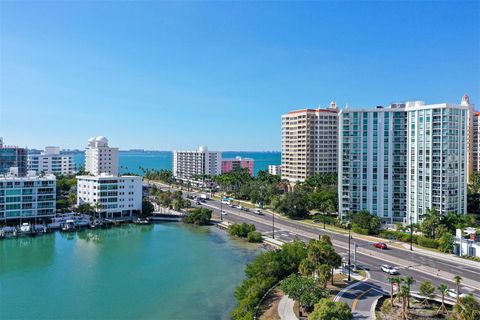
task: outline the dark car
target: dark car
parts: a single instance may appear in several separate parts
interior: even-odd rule
[[[377,247],[375,248],[383,249],[387,249],[387,245],[384,243],[374,243],[373,246]]]

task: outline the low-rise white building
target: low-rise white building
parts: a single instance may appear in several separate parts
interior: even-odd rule
[[[274,175],[281,175],[281,165],[270,165],[269,164],[268,169],[269,174]]]
[[[73,159],[73,155],[60,154],[60,147],[55,147],[49,146],[45,147],[45,151],[40,154],[28,154],[27,164],[28,170],[33,170],[40,173],[53,174],[69,175],[75,173],[75,168]]]
[[[195,176],[213,176],[221,174],[221,152],[213,151],[209,151],[206,146],[202,146],[196,151],[173,151],[173,176],[178,180],[186,182],[192,182],[196,184],[204,183],[202,179],[195,179]]]
[[[142,206],[142,177],[138,176],[118,176],[103,174],[98,176],[77,176],[77,205],[88,203],[93,207],[95,211],[108,218],[128,216],[141,212]]]
[[[55,216],[56,208],[56,178],[53,174],[38,176],[34,171],[29,171],[26,176],[21,177],[9,174],[0,176],[0,220],[26,219],[47,218]]]
[[[454,254],[461,256],[467,256],[476,257],[480,258],[480,238],[478,238],[475,228],[467,228],[464,230],[456,229],[456,236],[454,242]]]

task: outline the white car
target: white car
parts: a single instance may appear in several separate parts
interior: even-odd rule
[[[387,265],[382,265],[381,268],[382,271],[390,274],[391,275],[395,275],[399,274],[398,270],[394,267]]]
[[[222,211],[222,215],[227,215],[228,213],[226,211]]]
[[[457,298],[457,290],[455,289],[448,289],[446,292],[448,296],[455,298]],[[463,298],[467,296],[465,293],[460,293],[459,296],[461,298]]]

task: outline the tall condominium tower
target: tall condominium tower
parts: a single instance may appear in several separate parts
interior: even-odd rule
[[[469,125],[469,105],[442,104],[426,105],[421,101],[394,104],[389,107],[363,110],[343,110],[339,117],[340,128],[339,165],[339,212],[343,217],[349,212],[365,210],[377,215],[385,222],[418,222],[429,208],[434,208],[442,214],[452,211],[466,213],[466,196],[468,164],[468,150],[467,146]]]
[[[176,179],[187,182],[192,182],[200,185],[204,180],[196,178],[196,176],[209,175],[219,175],[221,172],[221,152],[213,151],[209,151],[206,146],[202,146],[196,151],[173,151],[173,174]]]
[[[476,172],[480,171],[480,112],[474,112],[472,115],[472,120],[473,124],[472,129],[472,169],[475,173]]]
[[[3,144],[3,137],[0,141],[0,174],[6,174],[10,172],[10,168],[18,168],[18,176],[25,176],[27,173],[27,150],[24,148],[20,148],[16,146],[8,146]]]
[[[118,167],[119,159],[118,152],[119,152],[118,148],[108,147],[108,139],[102,136],[100,136],[96,138],[90,138],[88,141],[88,145],[85,152],[85,170],[95,176],[97,176],[103,173],[116,176],[118,175]]]
[[[386,108],[379,107],[369,110],[359,109],[355,110],[349,109],[342,110],[339,115],[339,168],[338,172],[339,190],[338,188],[340,213],[344,215],[348,212],[358,212],[362,210],[366,210],[379,216],[385,222],[403,222],[406,214],[406,177],[407,163],[406,154],[407,150],[406,139],[406,116],[403,104],[396,104]]]
[[[328,109],[306,109],[289,112],[282,116],[282,169],[281,173],[282,177],[294,183],[298,181],[303,181],[308,177],[318,173],[337,172],[337,147],[338,125],[338,109],[334,101]]]

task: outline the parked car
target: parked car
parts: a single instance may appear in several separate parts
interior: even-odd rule
[[[448,289],[446,292],[448,296],[455,298],[457,298],[457,290],[455,289]],[[467,296],[465,293],[460,293],[459,296],[461,298],[463,298]]]
[[[375,248],[384,249],[388,249],[387,245],[384,243],[374,243],[373,246],[377,247]]]
[[[387,265],[382,265],[381,268],[382,271],[390,274],[391,275],[395,275],[399,274],[398,270],[394,267]]]

